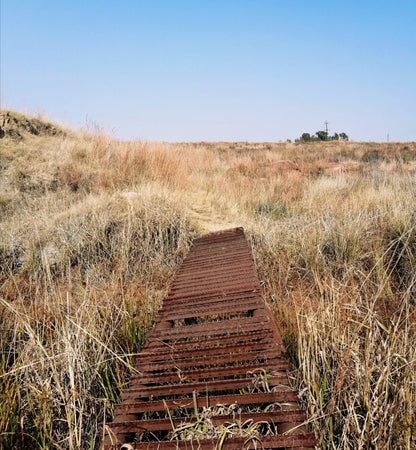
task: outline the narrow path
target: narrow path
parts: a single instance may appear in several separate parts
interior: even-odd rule
[[[298,404],[298,393],[290,388],[287,372],[291,365],[283,356],[285,349],[272,315],[265,305],[255,270],[251,252],[242,229],[238,228],[207,235],[196,240],[187,257],[180,267],[177,277],[148,337],[142,353],[137,358],[135,365],[138,375],[132,376],[128,388],[123,393],[123,402],[114,408],[114,421],[108,425],[105,445],[106,449],[185,449],[312,448],[316,443],[314,434],[308,432],[305,425],[306,413]]]
[[[231,228],[235,228],[239,225],[229,220],[225,214],[223,215],[220,211],[215,209],[206,192],[194,193],[189,196],[189,210],[191,221],[201,233],[209,233]]]

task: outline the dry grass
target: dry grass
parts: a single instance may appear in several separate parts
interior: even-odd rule
[[[64,131],[56,126],[34,124],[40,132],[35,135],[28,124],[0,140],[0,327],[1,331],[0,388],[0,448],[95,448],[99,446],[104,422],[111,417],[111,410],[131,371],[132,356],[140,350],[147,331],[193,235],[238,224],[247,229],[266,299],[274,309],[291,359],[296,364],[295,380],[309,409],[311,422],[324,448],[415,448],[416,436],[416,353],[415,305],[416,283],[416,145],[339,142],[300,144],[277,144],[223,143],[173,144],[141,142],[117,142],[100,133]],[[14,125],[9,120],[7,127],[19,127],[21,116]]]

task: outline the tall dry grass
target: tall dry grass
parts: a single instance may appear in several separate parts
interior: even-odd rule
[[[414,448],[416,440],[416,337],[415,322],[416,246],[415,213],[416,207],[415,144],[371,144],[338,142],[305,144],[275,144],[225,143],[173,144],[142,142],[118,142],[98,132],[51,132],[35,123],[42,133],[31,135],[28,126],[1,139],[0,168],[0,317],[1,340],[0,383],[0,447],[5,448],[96,448],[100,445],[103,427],[131,372],[132,356],[138,353],[176,270],[195,234],[233,224],[246,227],[266,299],[273,308],[295,370],[292,378],[309,410],[309,420],[323,448]]]
[[[416,263],[415,178],[410,175],[390,175],[378,173],[367,178],[343,176],[332,179],[321,178],[308,183],[295,211],[290,208],[277,225],[268,219],[254,231],[253,242],[260,276],[270,302],[273,306],[293,360],[298,368],[295,385],[301,386],[301,392],[310,413],[311,421],[323,448],[414,448],[416,436],[415,408],[416,402],[416,327],[415,323]]]

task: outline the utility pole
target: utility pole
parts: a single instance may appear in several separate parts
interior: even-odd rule
[[[329,136],[328,131],[328,122],[326,119],[325,124],[326,139],[328,140]]]

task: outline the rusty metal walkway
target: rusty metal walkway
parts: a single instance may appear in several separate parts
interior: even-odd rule
[[[105,442],[106,449],[185,449],[312,448],[316,443],[314,434],[306,432],[306,412],[298,406],[298,393],[290,388],[286,372],[289,367],[288,361],[282,357],[284,347],[273,317],[263,300],[251,253],[242,229],[238,228],[205,236],[196,240],[187,257],[181,266],[175,282],[159,313],[156,324],[149,334],[142,353],[137,358],[135,367],[140,374],[131,377],[128,389],[123,392],[123,402],[115,407],[113,422],[108,425]]]

